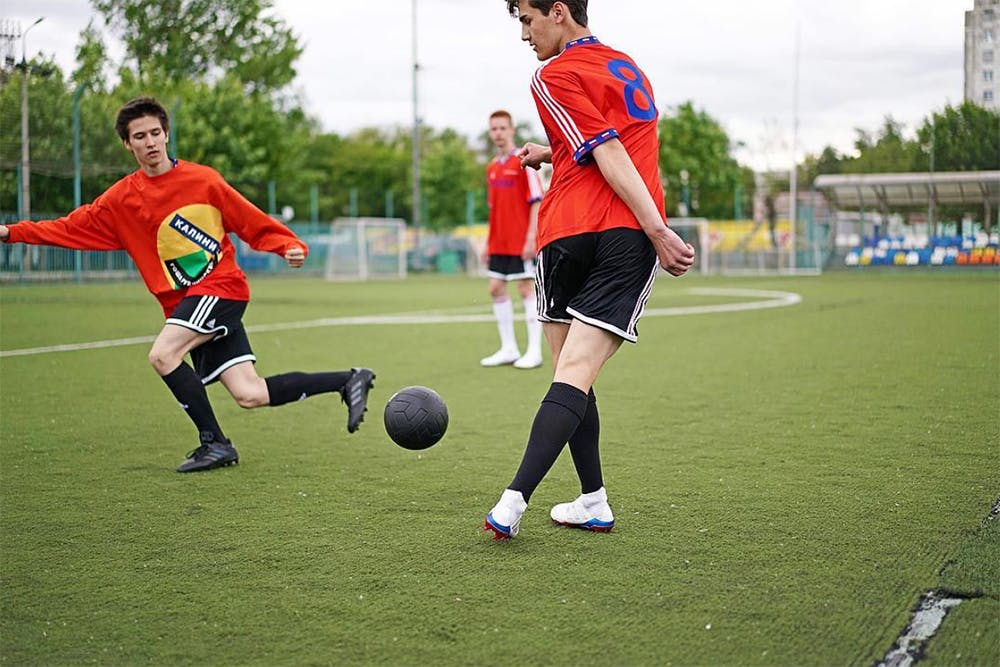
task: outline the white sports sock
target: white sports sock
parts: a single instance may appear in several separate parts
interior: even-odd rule
[[[519,491],[509,489],[505,489],[502,494],[498,504],[501,504],[513,509],[519,513],[523,513],[525,511],[527,504],[523,497],[523,494]]]
[[[525,310],[525,319],[528,335],[528,344],[526,354],[535,353],[541,353],[542,330],[541,322],[538,320],[537,307],[537,301],[534,295],[524,299],[523,303]]]
[[[509,297],[502,300],[493,302],[493,309],[497,322],[498,330],[501,341],[501,349],[506,350],[518,350],[514,329],[514,313],[512,300]]]
[[[602,487],[595,491],[585,494],[581,494],[580,499],[584,506],[590,508],[603,503],[607,503],[607,495],[605,487]]]

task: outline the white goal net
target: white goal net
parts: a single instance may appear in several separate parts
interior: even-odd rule
[[[401,219],[391,218],[338,218],[332,223],[327,251],[324,273],[325,280],[365,280],[381,278],[404,278],[407,273],[407,238],[405,222]]]

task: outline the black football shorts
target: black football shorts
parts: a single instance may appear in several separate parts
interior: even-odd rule
[[[651,291],[658,269],[658,259],[651,243],[643,231],[627,228],[615,228],[601,232],[584,233],[556,240],[545,246],[539,254],[536,272],[536,288],[539,319],[543,322],[570,323],[574,318],[610,332],[629,342],[637,342],[637,325]]]
[[[245,301],[230,300],[208,295],[185,297],[166,320],[167,324],[177,325],[205,334],[214,333],[215,337],[191,351],[190,355],[195,369],[205,385],[215,382],[224,371],[237,364],[248,361],[255,362],[256,358],[252,351],[242,320],[247,305]]]
[[[521,256],[507,255],[489,255],[488,274],[489,277],[505,281],[510,281],[522,279],[533,279],[535,276],[535,264],[533,260],[524,260]]]

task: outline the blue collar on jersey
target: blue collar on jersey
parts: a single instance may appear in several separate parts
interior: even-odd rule
[[[597,37],[592,35],[591,35],[568,42],[565,46],[564,50],[570,48],[574,46],[600,43]]]

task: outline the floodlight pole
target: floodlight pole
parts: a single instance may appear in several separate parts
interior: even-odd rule
[[[419,66],[417,58],[417,0],[412,0],[412,108],[413,118],[412,155],[412,221],[415,233],[415,243],[418,257],[419,251],[421,216],[421,192],[420,153],[420,121],[418,113],[418,76]]]
[[[929,173],[930,177],[928,187],[928,232],[933,235],[935,226],[935,198],[936,192],[934,184],[935,158],[935,148],[936,120],[933,112],[931,115],[931,134],[929,150]]]
[[[790,239],[791,245],[790,268],[794,271],[797,261],[797,199],[798,193],[797,170],[798,134],[799,124],[799,69],[800,29],[797,21],[796,25],[794,57],[793,94],[793,128],[792,151],[792,162],[790,174]]]
[[[21,107],[21,181],[22,209],[19,217],[23,220],[30,218],[30,166],[28,104],[28,81],[29,69],[26,57],[26,36],[30,30],[44,20],[44,17],[40,17],[21,33],[22,49],[22,84]]]

